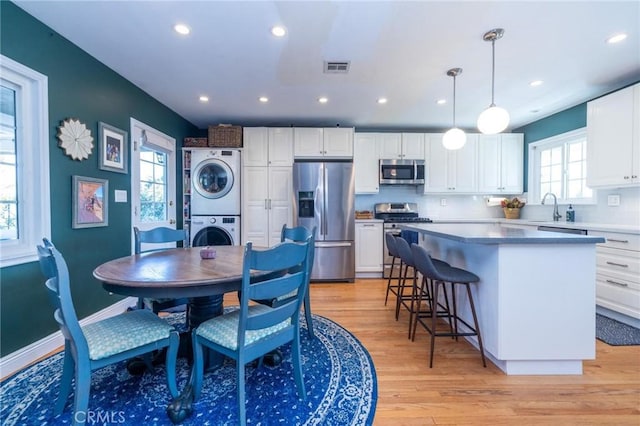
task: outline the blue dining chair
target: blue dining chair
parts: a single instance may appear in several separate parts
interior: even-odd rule
[[[176,382],[176,360],[180,337],[174,328],[148,310],[137,310],[128,312],[83,326],[80,325],[72,301],[68,267],[62,255],[49,240],[45,239],[43,245],[37,248],[42,273],[47,278],[46,284],[54,309],[54,317],[65,339],[63,367],[59,396],[55,408],[56,415],[63,413],[71,389],[72,379],[75,379],[75,393],[72,418],[74,426],[85,424],[90,392],[91,372],[109,365],[138,356],[146,355],[147,362],[151,352],[168,347],[166,358],[166,369],[168,388],[172,399],[179,395]]]
[[[236,360],[238,411],[240,424],[244,426],[246,422],[245,377],[245,365],[280,347],[285,343],[292,342],[292,359],[295,380],[299,397],[306,400],[300,355],[299,317],[307,280],[311,236],[308,241],[303,243],[285,242],[266,250],[254,250],[251,242],[247,243],[244,254],[241,299],[239,309],[208,320],[199,325],[192,333],[194,358],[192,378],[194,401],[199,397],[202,386],[204,365],[203,354],[203,346]],[[249,303],[252,300],[271,300],[292,292],[296,292],[295,296],[276,306]],[[251,270],[288,272],[274,274],[262,281],[251,283]]]
[[[175,242],[182,242],[183,247],[189,247],[189,239],[187,231],[183,229],[174,229],[166,227],[159,227],[144,231],[134,226],[134,250],[135,254],[140,254],[147,251],[156,251],[153,249],[142,250],[142,244],[163,244]],[[188,317],[189,315],[187,308],[188,304],[188,299],[184,298],[180,299],[161,299],[139,298],[137,304],[138,310],[148,306],[155,314],[165,311],[178,312],[187,311],[186,316],[186,325],[189,321]]]

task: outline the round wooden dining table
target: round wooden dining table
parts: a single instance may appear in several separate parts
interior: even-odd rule
[[[199,252],[203,247],[180,248],[147,252],[111,260],[97,267],[93,272],[94,277],[100,281],[104,289],[116,294],[157,299],[189,299],[189,329],[194,328],[202,322],[222,313],[222,297],[226,293],[241,289],[244,246],[215,246],[216,254],[215,259],[202,259]],[[252,280],[259,280],[270,273],[262,271],[252,271]]]

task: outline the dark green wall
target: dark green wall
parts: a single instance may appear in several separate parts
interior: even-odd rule
[[[528,144],[543,139],[560,134],[586,126],[587,104],[584,103],[542,119],[512,131],[515,133],[524,133],[524,191],[528,192]]]
[[[129,254],[131,245],[130,203],[115,203],[113,197],[114,189],[126,189],[130,198],[130,175],[99,170],[96,147],[87,160],[76,161],[65,155],[56,138],[57,128],[62,120],[72,117],[80,119],[92,132],[96,144],[99,120],[129,132],[130,118],[134,118],[175,138],[180,145],[184,137],[201,134],[200,130],[67,40],[10,2],[0,0],[0,53],[49,77],[49,132],[52,240],[67,259],[71,275],[73,296],[78,316],[83,318],[116,302],[120,297],[109,296],[92,276],[93,269],[104,261]],[[0,269],[0,355],[3,356],[36,341],[57,330],[37,262]],[[73,175],[95,177],[109,180],[109,227],[71,229],[71,181]],[[149,70],[149,78],[154,78],[154,70]],[[176,188],[183,188],[179,181]]]

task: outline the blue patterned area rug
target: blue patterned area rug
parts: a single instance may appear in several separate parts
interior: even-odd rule
[[[612,346],[617,346],[640,345],[640,329],[636,328],[600,314],[596,314],[596,338]]]
[[[331,320],[320,316],[313,315],[315,339],[309,339],[304,320],[301,314],[301,341],[304,379],[307,393],[307,400],[300,400],[297,395],[290,356],[290,345],[282,346],[283,362],[277,367],[246,367],[247,423],[254,425],[372,425],[377,399],[377,381],[375,369],[368,351],[352,334]],[[163,366],[155,366],[155,374],[146,373],[141,376],[130,376],[124,362],[93,372],[89,409],[100,424],[149,425],[172,425],[166,414],[166,407],[170,401]],[[0,425],[61,425],[72,424],[71,408],[73,399],[71,394],[63,415],[54,416],[53,409],[57,397],[62,368],[62,353],[47,358],[0,383],[1,402]],[[226,360],[221,367],[205,374],[201,397],[193,406],[193,414],[182,425],[234,425],[238,423],[235,370],[233,360]],[[178,388],[183,389],[189,377],[187,361],[179,359]]]

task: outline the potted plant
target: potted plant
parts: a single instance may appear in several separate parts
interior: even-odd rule
[[[520,200],[516,197],[510,199],[506,198],[501,201],[501,206],[505,215],[505,218],[510,219],[518,219],[520,216],[520,209],[525,206],[525,202]]]

